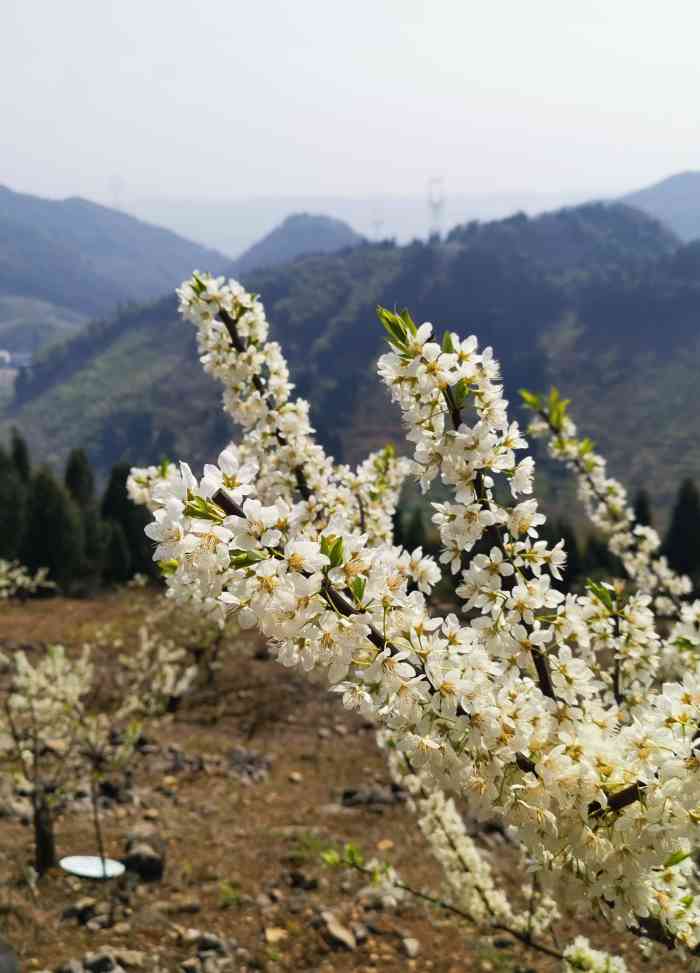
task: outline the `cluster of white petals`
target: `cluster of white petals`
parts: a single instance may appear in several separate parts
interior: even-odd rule
[[[603,951],[592,948],[588,940],[582,936],[578,936],[564,951],[565,962],[564,967],[564,973],[574,973],[574,971],[588,971],[588,973],[627,973],[628,968],[623,959],[611,955]]]
[[[0,601],[18,597],[25,595],[34,594],[41,589],[49,589],[55,587],[54,583],[48,580],[48,572],[47,568],[41,568],[33,574],[19,562],[0,559]]]
[[[681,600],[691,592],[690,579],[673,571],[664,557],[658,554],[661,543],[658,533],[651,527],[637,523],[624,486],[617,480],[608,476],[606,460],[595,450],[591,439],[579,437],[577,427],[568,413],[568,400],[561,399],[557,389],[552,389],[546,398],[527,391],[521,392],[524,404],[536,414],[528,428],[533,436],[546,440],[549,454],[575,474],[579,496],[590,521],[606,540],[612,553],[620,558],[627,576],[633,582],[635,590],[653,595],[655,609],[658,614],[673,617]]]
[[[0,718],[0,757],[13,767],[18,785],[31,789],[36,808],[49,794],[51,802],[60,799],[75,781],[75,777],[88,769],[94,756],[99,753],[102,765],[115,768],[124,764],[133,751],[135,733],[114,734],[115,720],[126,718],[126,710],[112,717],[94,710],[92,703],[96,686],[91,647],[86,645],[79,656],[70,656],[62,645],[52,645],[32,663],[23,651],[14,652],[11,657],[0,659],[11,671],[11,683],[4,712]]]
[[[438,343],[429,324],[417,327],[406,313],[379,312],[393,349],[380,359],[379,372],[401,409],[413,455],[411,466],[424,489],[438,476],[451,491],[451,500],[435,505],[445,564],[457,575],[464,616],[435,617],[426,598],[440,575],[433,562],[389,543],[390,519],[402,473],[392,457],[354,472],[335,466],[313,442],[306,406],[290,402],[287,370],[277,344],[268,341],[263,306],[235,283],[196,275],[179,292],[183,312],[196,323],[204,366],[225,383],[224,405],[245,431],[245,446],[230,447],[198,478],[184,462],[160,476],[142,475],[140,484],[155,515],[146,532],[156,542],[155,559],[164,563],[171,597],[259,630],[282,665],[323,673],[344,704],[385,727],[426,790],[426,832],[456,832],[458,816],[441,789],[466,798],[473,814],[500,815],[526,851],[532,872],[616,923],[692,951],[698,947],[698,916],[688,858],[700,823],[700,754],[694,747],[700,724],[700,674],[690,669],[678,682],[659,681],[659,661],[666,647],[655,630],[651,599],[658,590],[627,594],[611,586],[594,585],[586,596],[565,595],[556,587],[566,560],[562,541],[552,547],[538,536],[544,518],[532,494],[533,460],[515,455],[528,445],[508,411],[492,351],[450,332]],[[463,888],[470,913],[487,908],[481,894],[516,927],[519,920],[488,883],[487,871],[474,863],[472,884]],[[455,865],[433,839],[448,872]]]
[[[441,866],[444,877],[443,898],[451,907],[479,926],[507,931],[531,940],[542,936],[560,916],[555,900],[530,885],[522,890],[527,907],[521,910],[514,909],[504,889],[498,886],[491,866],[467,831],[464,821],[453,800],[421,773],[415,771],[384,731],[378,734],[380,746],[387,748],[389,766],[395,783],[408,792],[418,817],[418,823],[432,853]]]

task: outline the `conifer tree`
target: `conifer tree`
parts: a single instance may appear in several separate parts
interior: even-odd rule
[[[18,557],[25,521],[26,493],[26,486],[20,477],[11,458],[5,450],[0,445],[0,558],[11,559]]]
[[[634,514],[636,522],[643,526],[652,526],[653,522],[653,518],[650,499],[648,492],[642,488],[637,493],[634,503]]]
[[[109,531],[100,518],[95,497],[95,479],[85,450],[76,447],[69,455],[65,473],[65,486],[80,511],[83,525],[84,547],[84,562],[81,573],[85,579],[91,578],[97,581],[101,578],[106,547],[109,540]]]
[[[64,488],[54,477],[48,469],[42,469],[35,474],[30,483],[28,494],[26,527],[21,549],[21,560],[32,572],[44,566],[49,569],[49,577],[66,590],[79,575],[83,559],[83,539],[81,518],[78,509]]]
[[[131,568],[134,573],[154,574],[154,564],[152,558],[152,547],[145,535],[144,528],[151,518],[144,507],[137,507],[128,497],[126,483],[130,470],[129,463],[119,463],[113,467],[103,499],[101,510],[102,518],[106,521],[116,522],[121,525],[127,544],[131,560]]]
[[[80,448],[76,448],[71,451],[68,458],[65,474],[65,485],[73,500],[83,509],[87,508],[94,502],[95,494],[94,476],[86,452]]]
[[[31,475],[31,464],[29,452],[26,442],[19,432],[17,428],[13,428],[11,435],[11,455],[14,466],[19,476],[25,483],[29,482]]]
[[[107,584],[122,584],[127,582],[132,575],[131,565],[132,560],[126,536],[122,524],[113,520],[108,523],[108,537],[104,559],[103,578]]]
[[[700,493],[692,480],[688,478],[681,483],[671,518],[671,522],[664,543],[663,551],[672,567],[677,571],[694,577],[700,574]]]

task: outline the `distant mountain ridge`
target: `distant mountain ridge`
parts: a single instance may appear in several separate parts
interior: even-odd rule
[[[507,396],[514,401],[518,387],[545,388],[554,381],[574,400],[576,419],[611,458],[611,469],[633,484],[649,485],[659,502],[668,502],[681,476],[700,469],[700,424],[696,404],[696,369],[700,354],[700,244],[683,245],[657,221],[621,204],[590,204],[531,219],[524,216],[456,228],[446,240],[402,246],[366,243],[332,254],[301,257],[292,262],[243,275],[244,284],[262,295],[274,335],[282,342],[299,394],[311,399],[313,420],[325,445],[350,462],[389,440],[403,442],[398,420],[374,374],[374,363],[384,344],[373,310],[376,304],[408,306],[417,318],[479,337],[481,345],[491,344],[502,363]],[[195,467],[212,458],[234,432],[220,410],[220,389],[202,372],[196,357],[193,327],[179,320],[174,296],[93,324],[74,338],[48,351],[21,380],[3,427],[18,423],[34,448],[50,462],[59,462],[74,444],[85,445],[101,471],[121,457],[140,464],[166,456],[191,460]]]
[[[700,171],[686,171],[666,178],[654,184],[624,196],[621,201],[637,208],[663,223],[675,233],[681,240],[688,241],[700,238]]]
[[[232,274],[246,274],[253,270],[272,267],[306,255],[332,253],[361,244],[364,240],[349,225],[341,220],[323,215],[304,213],[296,213],[288,216],[276,227],[248,249],[232,263]]]
[[[213,273],[242,274],[263,267],[271,267],[309,253],[329,253],[360,244],[363,239],[341,220],[307,213],[292,214],[236,260],[130,216],[78,198],[56,201],[20,194],[0,186],[0,349],[33,353],[80,330],[91,317],[112,317],[120,305],[156,299],[171,291],[196,268],[205,268]]]
[[[16,320],[34,321],[33,335],[28,347],[17,350],[34,350],[38,334],[42,344],[80,326],[88,317],[113,313],[118,305],[155,299],[174,287],[196,265],[208,265],[220,271],[230,262],[221,254],[121,212],[75,197],[63,200],[52,200],[15,192],[0,185],[0,348],[4,330],[11,329],[13,345],[21,344],[21,333],[16,330]],[[2,304],[2,299],[11,299],[9,306]],[[23,300],[37,303],[20,306]]]

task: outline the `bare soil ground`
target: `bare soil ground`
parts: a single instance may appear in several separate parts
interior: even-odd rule
[[[557,970],[560,964],[521,946],[505,935],[491,937],[414,900],[391,912],[362,909],[355,893],[363,884],[361,876],[323,867],[320,851],[349,841],[393,864],[408,883],[430,891],[440,888],[440,871],[431,859],[412,813],[402,802],[343,805],[343,791],[391,790],[388,772],[371,727],[348,714],[325,689],[259,656],[258,644],[241,642],[226,658],[214,688],[203,687],[177,713],[143,729],[153,749],[135,758],[133,800],[102,812],[108,855],[123,856],[125,834],[143,820],[156,824],[168,847],[164,880],[132,890],[121,925],[93,932],[61,914],[82,895],[105,901],[122,893],[118,884],[80,881],[56,869],[31,890],[25,875],[32,856],[31,828],[11,818],[0,819],[0,931],[14,946],[25,970],[53,969],[92,950],[116,945],[160,957],[161,968],[176,971],[193,953],[189,928],[236,940],[242,950],[233,967],[274,971],[412,970],[445,973],[474,970],[507,973]],[[77,649],[106,624],[118,629],[127,648],[149,603],[148,592],[126,592],[90,600],[47,599],[0,606],[0,649],[23,647],[30,653],[53,641]],[[88,809],[57,820],[59,854],[95,853],[90,813]],[[367,936],[353,949],[334,947],[319,916],[330,909],[345,926],[364,925]],[[270,760],[269,771],[259,781],[247,782],[235,773],[235,747]],[[558,925],[557,936],[563,944],[582,931],[600,946],[615,946],[615,936],[601,936],[601,927],[564,920]],[[494,864],[507,875],[515,873],[513,852],[486,832],[482,840]],[[635,945],[617,946],[632,970],[674,969],[674,963],[642,964]],[[99,660],[106,695],[110,690],[110,658]],[[408,958],[404,938],[418,940],[418,955]]]

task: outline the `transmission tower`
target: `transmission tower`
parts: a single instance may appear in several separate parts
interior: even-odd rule
[[[380,241],[382,237],[382,232],[384,225],[384,220],[380,206],[373,207],[371,218],[371,223],[373,240],[376,242]]]
[[[430,217],[429,232],[430,237],[437,235],[439,238],[442,234],[442,221],[444,212],[445,198],[444,181],[442,177],[433,177],[428,180],[427,189],[427,200]]]

